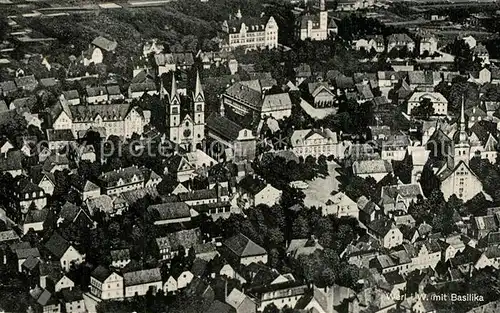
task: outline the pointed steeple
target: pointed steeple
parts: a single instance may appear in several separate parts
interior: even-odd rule
[[[179,101],[179,97],[177,88],[175,76],[175,72],[172,72],[172,83],[170,97],[170,103],[174,103],[174,101]]]
[[[204,95],[200,78],[199,71],[197,71],[196,82],[194,98],[194,101],[204,101]],[[200,98],[201,96],[201,100]]]
[[[462,96],[461,111],[460,122],[460,126],[461,130],[465,130],[465,122],[464,105],[464,96]]]
[[[163,100],[165,96],[164,89],[164,85],[163,80],[160,76],[160,90],[159,94],[160,96],[160,100]]]

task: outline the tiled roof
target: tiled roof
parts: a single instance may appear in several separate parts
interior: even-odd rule
[[[225,94],[230,97],[236,99],[245,103],[256,109],[260,108],[262,104],[262,100],[261,93],[245,85],[240,82],[237,82],[231,86],[227,89]]]
[[[194,229],[183,230],[171,233],[170,233],[163,237],[156,238],[156,242],[160,250],[165,249],[176,250],[179,246],[183,246],[185,249],[189,249],[194,246],[201,243],[201,233],[198,227]]]
[[[400,34],[393,34],[388,37],[388,42],[389,44],[393,43],[398,44],[403,44],[414,43],[414,42],[407,34],[403,33],[398,33]]]
[[[70,129],[47,129],[47,137],[48,141],[71,141],[75,140],[73,133]]]
[[[239,257],[257,256],[267,254],[266,250],[260,246],[255,243],[247,237],[240,233],[224,241],[223,245]]]
[[[247,28],[247,33],[257,32],[261,32],[265,30],[266,25],[269,19],[264,16],[262,17],[243,17],[239,19],[233,19],[223,22],[226,23],[227,21],[228,30],[231,34],[235,33],[239,33],[243,22]]]
[[[113,51],[115,50],[118,44],[116,41],[112,41],[104,37],[100,36],[99,36],[92,41],[92,45],[93,45],[102,49],[108,52]]]
[[[35,88],[38,84],[37,80],[35,79],[34,75],[31,75],[27,76],[15,77],[15,82],[18,88]]]
[[[45,248],[50,252],[56,257],[60,259],[68,249],[70,247],[70,243],[60,235],[56,232],[54,232],[54,233],[50,238],[45,244]]]
[[[73,122],[93,122],[98,115],[104,121],[120,121],[125,119],[132,107],[130,103],[123,103],[119,104],[113,104],[91,105],[75,105],[69,107],[70,117]]]
[[[8,230],[4,231],[0,231],[0,243],[8,241],[17,240],[21,239],[20,238],[14,230]]]
[[[40,210],[34,209],[36,210],[30,210],[27,214],[25,218],[24,224],[41,223],[45,221],[48,215],[49,211],[47,208],[44,208]]]
[[[65,99],[68,100],[80,99],[79,98],[79,94],[77,90],[70,90],[66,91],[63,91],[62,94],[63,94]]]
[[[352,166],[353,168],[354,175],[367,174],[388,173],[392,172],[393,168],[391,163],[386,160],[361,160],[359,161],[355,161]]]
[[[288,93],[282,93],[278,94],[266,95],[264,98],[262,106],[262,111],[286,110],[288,110],[292,108],[292,103],[290,97]]]
[[[143,172],[138,167],[134,166],[129,166],[131,167],[124,168],[117,170],[110,171],[102,174],[99,178],[105,185],[109,187],[118,185],[118,181],[122,180],[124,184],[129,183],[133,181],[134,177],[137,178],[135,182],[144,181]]]
[[[8,152],[3,155],[0,155],[0,171],[20,170],[22,169],[22,162],[24,158],[24,154],[19,150],[9,150]]]
[[[190,210],[187,204],[183,202],[172,202],[170,203],[165,203],[154,205],[149,206],[147,210],[152,216],[156,220],[168,220],[182,218],[190,217]]]
[[[237,139],[239,135],[239,131],[240,131],[244,128],[227,118],[216,113],[212,113],[206,120],[206,126],[210,132],[211,130],[223,138],[233,141]]]
[[[100,265],[97,268],[92,271],[91,276],[97,279],[98,281],[103,282],[110,276],[112,272],[104,267]]]
[[[124,278],[124,286],[132,286],[157,282],[161,282],[162,281],[160,269],[158,268],[154,268],[152,269],[148,269],[125,273],[123,276]]]
[[[111,258],[113,261],[130,260],[130,253],[129,249],[121,249],[117,250],[114,250],[110,251]]]
[[[16,255],[19,260],[24,259],[26,259],[31,256],[32,257],[39,258],[40,256],[40,254],[38,248],[22,248],[20,249],[16,249],[15,251]]]

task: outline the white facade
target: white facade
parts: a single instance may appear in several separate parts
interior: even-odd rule
[[[90,289],[92,294],[103,300],[116,299],[123,299],[124,288],[123,281],[123,277],[116,273],[111,273],[102,283],[94,277],[91,277],[91,284]]]
[[[104,105],[74,106],[69,107],[70,112],[63,110],[55,119],[52,125],[54,129],[71,129],[77,139],[79,131],[86,131],[91,128],[97,129],[104,128],[107,136],[113,135],[121,137],[130,138],[133,133],[142,134],[145,125],[149,124],[150,111],[144,111],[142,116],[135,108],[131,108],[126,114],[119,114],[124,112],[124,108],[127,104],[108,104]],[[81,116],[81,112],[85,110],[94,110],[96,111],[80,118],[71,116],[78,111],[77,115]],[[102,116],[99,111],[105,111],[108,116]]]
[[[225,39],[227,42],[227,46],[231,49],[242,47],[248,49],[259,49],[268,47],[270,49],[278,47],[278,26],[274,18],[271,16],[264,25],[260,23],[253,25],[246,25],[243,19],[226,21],[223,24],[222,29],[225,34]]]
[[[407,112],[408,115],[411,115],[413,108],[420,106],[421,102],[425,99],[429,99],[433,105],[434,111],[434,115],[447,115],[448,113],[447,108],[448,110],[448,102],[446,98],[440,93],[436,92],[414,92],[408,101]]]

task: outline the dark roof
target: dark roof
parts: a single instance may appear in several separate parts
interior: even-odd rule
[[[223,245],[227,248],[233,253],[237,256],[241,258],[242,257],[254,256],[267,254],[266,250],[260,246],[255,243],[243,234],[240,233],[224,241]]]
[[[45,248],[50,252],[56,257],[60,259],[68,249],[70,247],[70,243],[65,239],[58,233],[54,232],[52,236],[50,238],[45,244]]]
[[[97,268],[92,271],[91,276],[97,279],[98,281],[103,282],[112,274],[112,272],[106,268],[100,265]]]
[[[388,283],[392,285],[400,284],[405,282],[405,279],[396,271],[392,271],[394,272],[390,272],[383,274],[384,277],[387,282]]]
[[[215,300],[210,306],[206,312],[207,313],[235,313],[236,311],[234,308],[229,305],[218,300]]]
[[[75,140],[73,133],[70,129],[47,129],[47,137],[48,141],[71,141]]]
[[[168,203],[165,203],[154,205],[149,206],[147,210],[152,216],[156,220],[165,220],[182,218],[186,217],[190,217],[190,210],[187,204],[183,202],[172,202]]]
[[[220,115],[216,113],[212,113],[206,120],[206,126],[209,131],[213,131],[219,136],[223,136],[223,138],[233,141],[237,139],[240,131],[243,129],[241,126],[225,117]]]
[[[62,297],[65,303],[68,303],[78,301],[82,301],[83,299],[83,295],[82,291],[77,288],[65,288],[61,290]]]
[[[185,249],[189,249],[202,242],[200,229],[196,228],[195,229],[181,230],[176,232],[170,233],[163,237],[156,238],[156,242],[159,249],[163,249],[167,248],[171,250],[176,250],[179,246],[183,246]]]
[[[0,156],[0,171],[4,172],[2,171],[18,170],[22,169],[22,162],[24,158],[24,154],[19,150],[9,150],[8,152],[3,155]]]
[[[110,251],[110,253],[112,261],[130,260],[130,253],[129,249],[121,249],[117,250],[114,250]]]
[[[102,49],[108,52],[115,50],[118,44],[116,41],[112,41],[108,39],[101,36],[99,36],[92,41],[92,45],[93,45]]]
[[[249,105],[254,108],[260,108],[262,104],[262,100],[261,93],[251,88],[240,82],[237,82],[231,86],[227,89],[225,94],[230,97],[236,99],[245,103]]]
[[[126,273],[123,275],[124,279],[124,286],[131,286],[150,283],[157,282],[161,282],[162,280],[161,273],[159,268],[154,268],[152,269],[148,269],[131,272]]]

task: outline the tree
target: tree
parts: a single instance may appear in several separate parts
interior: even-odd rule
[[[429,98],[423,98],[419,105],[411,110],[411,114],[416,117],[422,118],[423,119],[428,120],[430,116],[434,115],[434,108],[432,102]]]
[[[439,190],[440,188],[441,182],[432,169],[432,167],[430,164],[426,164],[423,169],[421,174],[420,181],[420,185],[422,186],[422,190],[425,196],[429,198],[429,196],[433,190]]]
[[[405,155],[404,159],[401,161],[393,161],[393,163],[394,175],[398,177],[404,184],[408,184],[411,183],[412,174],[413,168],[413,161],[411,155],[407,152]]]

